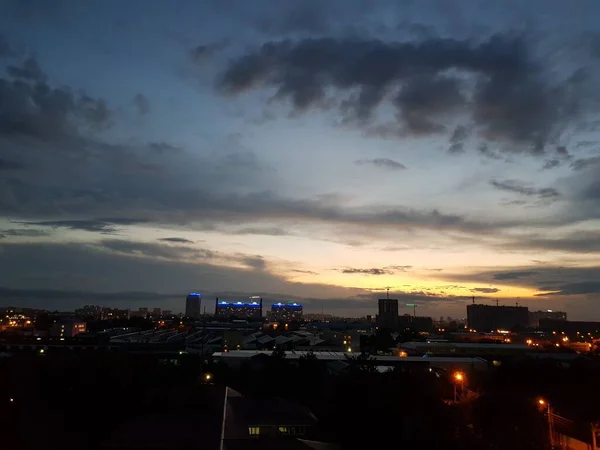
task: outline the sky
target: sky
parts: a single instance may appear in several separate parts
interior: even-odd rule
[[[209,312],[215,298],[239,300],[258,294],[268,301],[300,301],[307,311],[357,317],[376,313],[376,300],[388,291],[408,314],[416,302],[418,315],[463,317],[473,295],[478,303],[528,306],[530,310],[562,309],[574,320],[600,320],[600,21],[600,3],[594,0],[464,1],[255,1],[61,0],[8,0],[0,3],[0,304],[68,310],[86,304],[183,310],[186,292],[201,291]]]

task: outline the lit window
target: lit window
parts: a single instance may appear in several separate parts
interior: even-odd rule
[[[252,436],[256,436],[260,434],[260,428],[258,427],[249,427],[249,434]]]
[[[286,427],[279,427],[278,429],[280,433],[284,434],[288,434],[288,428]]]

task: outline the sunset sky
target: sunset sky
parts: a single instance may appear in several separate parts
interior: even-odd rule
[[[481,303],[521,304],[533,309],[563,309],[574,319],[600,320],[600,5],[599,1],[368,1],[364,0],[290,1],[29,0],[0,2],[0,304],[62,309],[89,304],[183,310],[186,292],[199,290],[212,306],[215,297],[237,300],[260,294],[266,302],[292,300],[303,302],[306,311],[358,316],[375,313],[375,301],[387,289],[403,303],[417,303],[417,314],[462,317],[472,295]]]

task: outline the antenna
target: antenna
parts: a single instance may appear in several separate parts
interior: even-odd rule
[[[387,291],[386,294],[386,299],[389,299],[389,287],[387,287],[386,290]]]
[[[499,300],[498,299],[494,300],[496,301],[496,306],[499,306]]]
[[[474,306],[475,302],[475,297],[473,294],[472,299],[472,303]]]

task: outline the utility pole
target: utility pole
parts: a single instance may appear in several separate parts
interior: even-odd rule
[[[550,448],[553,449],[554,447],[554,430],[552,412],[550,402],[548,402],[548,406],[547,410],[548,418],[549,436]]]

